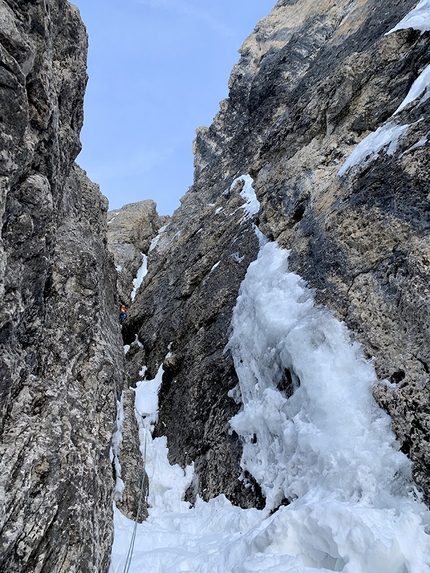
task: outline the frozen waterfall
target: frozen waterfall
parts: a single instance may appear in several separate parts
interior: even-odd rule
[[[430,538],[425,531],[430,515],[414,489],[409,460],[402,454],[391,430],[389,417],[375,404],[371,386],[377,382],[372,363],[364,359],[359,344],[351,342],[347,329],[327,309],[314,305],[313,294],[299,276],[288,271],[288,252],[279,248],[276,243],[264,243],[256,261],[250,265],[235,307],[229,348],[233,355],[240,383],[232,394],[244,406],[231,422],[232,429],[242,436],[244,443],[242,465],[260,484],[267,500],[266,510],[245,510],[232,506],[223,495],[207,503],[199,499],[192,509],[183,500],[183,494],[192,479],[192,470],[169,466],[165,438],[152,439],[146,428],[149,452],[148,473],[151,477],[149,520],[138,527],[131,573],[177,573],[181,571],[204,573],[245,573],[259,571],[274,573],[319,573],[333,571],[348,573],[424,573],[430,570]],[[122,572],[133,524],[117,511],[111,573]],[[145,391],[153,392],[151,382],[138,385],[137,405],[147,402]],[[147,427],[155,418],[152,412]]]

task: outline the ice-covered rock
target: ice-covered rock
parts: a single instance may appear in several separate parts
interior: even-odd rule
[[[390,413],[403,450],[412,457],[415,478],[429,492],[430,451],[427,412],[430,361],[429,318],[429,175],[429,99],[418,97],[396,113],[429,63],[428,32],[414,27],[414,18],[405,18],[418,4],[416,0],[395,0],[383,6],[375,0],[361,2],[302,0],[295,2],[279,0],[269,16],[261,20],[240,50],[241,56],[230,77],[229,94],[210,128],[198,128],[195,143],[195,182],[149,256],[145,288],[138,293],[124,334],[130,342],[138,331],[143,346],[129,364],[135,373],[140,359],[154,377],[171,343],[172,355],[165,367],[156,433],[167,436],[170,460],[185,466],[194,461],[199,493],[206,499],[222,491],[236,503],[256,503],[260,496],[255,483],[241,492],[236,459],[241,446],[226,422],[238,408],[233,399],[237,379],[228,353],[223,352],[236,295],[250,261],[257,257],[258,243],[252,224],[290,251],[290,267],[316,289],[316,302],[326,304],[355,334],[369,356],[374,357],[377,376],[391,383],[374,387],[375,396]],[[230,185],[243,174],[250,174],[261,209],[244,221],[243,181]],[[393,30],[401,21],[412,22],[411,27]]]

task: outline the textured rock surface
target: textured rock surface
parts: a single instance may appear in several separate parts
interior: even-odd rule
[[[174,214],[171,222],[159,237],[157,246],[149,255],[149,269],[123,329],[126,341],[132,341],[137,333],[142,346],[127,358],[127,377],[131,386],[139,377],[138,373],[144,363],[148,365],[147,377],[154,377],[161,363],[165,369],[160,393],[159,423],[155,433],[167,434],[171,460],[185,465],[194,461],[198,479],[189,495],[191,500],[197,492],[207,498],[223,493],[236,502],[246,506],[256,503],[254,488],[244,488],[239,479],[239,461],[241,448],[237,437],[229,432],[228,421],[240,408],[227,394],[238,384],[232,360],[223,353],[228,340],[227,330],[238,289],[248,266],[258,253],[258,241],[250,220],[242,207],[244,202],[239,192],[244,183],[238,183],[232,192],[220,193],[216,204],[211,204],[209,197],[190,194],[183,199],[182,211]]]
[[[117,316],[115,269],[106,249],[106,220],[107,202],[98,189],[73,162],[80,148],[79,133],[82,123],[82,105],[85,86],[87,38],[77,9],[63,0],[19,2],[0,1],[0,206],[2,218],[0,257],[0,291],[2,303],[0,313],[0,570],[10,573],[61,572],[106,572],[112,538],[112,470],[109,453],[123,360]]]
[[[130,294],[133,289],[133,281],[142,263],[142,254],[147,254],[149,250],[151,241],[161,227],[167,223],[169,217],[161,216],[157,214],[155,202],[150,199],[135,203],[126,205],[120,209],[108,212],[108,247],[114,258],[118,274],[118,292],[122,304],[129,305],[131,301]]]
[[[145,471],[144,484],[141,506],[139,512],[139,500],[141,495],[142,477],[144,470],[143,457],[139,445],[139,429],[136,418],[134,407],[134,392],[132,389],[125,387],[123,393],[123,410],[124,418],[121,430],[122,440],[119,446],[118,457],[121,467],[121,476],[124,486],[120,496],[116,496],[116,504],[123,514],[130,519],[135,520],[137,516],[140,523],[148,516],[146,500],[146,496],[148,488],[148,479]]]
[[[254,220],[265,234],[291,250],[291,264],[316,290],[317,298],[346,322],[374,360],[379,377],[390,379],[394,385],[375,387],[375,396],[393,417],[393,426],[413,462],[416,480],[430,493],[428,423],[430,345],[428,332],[429,286],[429,103],[416,101],[398,114],[394,114],[416,78],[430,61],[429,34],[405,29],[385,36],[416,4],[416,0],[394,0],[388,4],[372,0],[281,0],[241,47],[241,59],[230,76],[230,91],[211,127],[198,129],[195,144],[195,180],[149,258],[149,271],[124,328],[125,339],[132,341],[137,333],[144,346],[128,362],[129,381],[138,380],[138,369],[146,362],[152,377],[161,363],[165,363],[158,432],[167,435],[170,459],[183,465],[194,461],[198,478],[193,489],[207,499],[221,491],[241,505],[259,503],[259,493],[237,481],[240,445],[228,429],[228,420],[239,406],[227,395],[237,382],[230,357],[224,352],[233,305],[249,262],[256,257],[258,245],[250,220],[244,221],[239,186],[227,192],[234,178],[250,172],[262,208]],[[365,167],[354,166],[340,178],[337,171],[362,139],[388,123],[411,126],[400,138],[393,154],[387,146]]]

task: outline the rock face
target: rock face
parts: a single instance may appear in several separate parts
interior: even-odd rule
[[[144,364],[150,379],[164,366],[157,434],[167,436],[171,462],[194,465],[196,478],[186,495],[191,502],[199,493],[205,500],[222,492],[244,508],[264,504],[258,485],[240,471],[241,443],[228,424],[241,405],[235,402],[236,373],[226,347],[232,313],[247,268],[259,251],[258,229],[291,251],[290,264],[315,290],[317,299],[344,320],[375,362],[378,375],[390,383],[375,387],[375,397],[390,414],[404,451],[411,455],[417,482],[430,494],[428,420],[430,352],[429,333],[429,100],[418,89],[407,105],[401,105],[415,80],[430,62],[429,33],[405,28],[386,35],[414,6],[417,0],[394,0],[386,6],[375,0],[281,0],[241,47],[241,58],[230,78],[230,93],[210,128],[199,128],[195,144],[195,182],[168,223],[157,215],[152,201],[125,207],[110,218],[110,247],[122,269],[118,288],[122,301],[127,303],[142,252],[149,255],[148,272],[121,331],[130,348],[123,381],[124,359],[118,319],[117,276],[107,248],[106,201],[74,161],[80,147],[87,39],[76,8],[64,0],[21,2],[0,0],[0,207],[2,217],[0,263],[0,570],[12,573],[106,572],[111,544],[113,475],[109,451],[121,389],[125,410],[122,476],[126,482],[121,509],[133,517],[142,474],[133,408],[133,386],[141,377]],[[250,195],[251,178],[261,206],[257,208]]]
[[[233,308],[247,268],[258,252],[258,241],[251,224],[256,223],[264,234],[291,250],[290,265],[316,289],[316,297],[344,321],[374,360],[378,376],[392,383],[375,387],[376,400],[391,414],[402,448],[413,459],[415,479],[430,494],[428,421],[430,346],[428,326],[429,300],[429,116],[430,100],[420,97],[396,113],[414,81],[430,62],[429,33],[405,28],[386,35],[416,4],[416,0],[395,0],[383,5],[375,0],[280,0],[270,15],[261,21],[241,49],[241,58],[231,74],[229,94],[210,128],[198,128],[195,144],[195,181],[149,256],[149,270],[122,332],[130,344],[137,334],[142,344],[127,361],[128,382],[138,381],[141,364],[147,364],[150,378],[162,363],[164,371],[157,433],[167,435],[170,461],[184,465],[194,461],[197,477],[189,498],[199,493],[205,500],[223,491],[233,502],[246,506],[262,502],[256,485],[239,479],[240,445],[227,422],[240,407],[229,395],[237,381],[230,355],[224,352]],[[247,216],[241,181],[233,181],[243,174],[251,174],[261,207],[258,214]],[[344,165],[354,151],[361,160]]]
[[[76,8],[64,0],[45,2],[0,1],[0,206],[2,218],[0,253],[0,480],[0,571],[15,572],[106,572],[112,539],[112,500],[113,478],[109,452],[118,396],[122,385],[123,356],[117,314],[115,269],[106,249],[106,220],[107,202],[98,189],[73,162],[80,149],[79,134],[82,123],[86,68],[87,37]]]
[[[108,249],[113,254],[118,274],[118,291],[121,302],[127,306],[131,303],[130,294],[133,290],[133,281],[142,263],[142,254],[148,255],[151,241],[161,227],[167,223],[169,217],[161,217],[157,214],[155,202],[150,199],[135,203],[126,205],[120,209],[108,212]]]

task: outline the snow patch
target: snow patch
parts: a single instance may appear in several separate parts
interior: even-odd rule
[[[108,222],[107,224],[109,225],[114,221],[116,217],[119,213],[119,210],[118,212],[114,212],[112,217]]]
[[[169,224],[166,224],[159,229],[158,233],[152,240],[150,244],[149,251],[150,252],[156,248],[163,232],[165,231]]]
[[[133,281],[133,289],[131,293],[131,300],[134,301],[137,291],[141,285],[148,271],[147,264],[147,257],[145,254],[141,253],[142,257],[142,264],[140,268],[138,269],[136,278]]]
[[[401,136],[405,135],[410,125],[398,125],[392,122],[389,122],[379,128],[373,133],[364,138],[356,147],[338,172],[338,176],[342,177],[352,166],[359,165],[363,168],[378,158],[379,153],[383,148],[387,147],[386,154],[393,156],[398,147],[398,141]]]
[[[399,113],[403,109],[411,102],[417,98],[421,95],[423,95],[419,103],[420,104],[427,100],[430,96],[430,90],[428,89],[430,85],[430,63],[418,77],[414,82],[411,87],[406,97],[395,112],[395,114]]]
[[[430,0],[421,0],[414,9],[409,12],[394,28],[386,34],[391,34],[397,30],[411,28],[424,32],[430,30]]]

